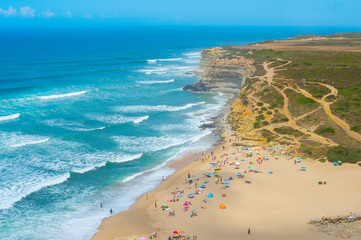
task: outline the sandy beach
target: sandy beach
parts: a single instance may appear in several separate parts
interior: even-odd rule
[[[239,146],[234,145],[235,140],[228,128],[222,135],[223,139],[216,147],[194,161],[178,170],[153,191],[142,196],[131,206],[129,210],[110,217],[104,220],[92,240],[107,240],[138,239],[142,237],[149,239],[152,234],[156,232],[158,237],[151,239],[166,239],[173,236],[173,231],[179,231],[180,235],[187,236],[197,239],[278,239],[336,239],[341,236],[353,239],[361,239],[359,222],[349,224],[345,227],[336,226],[327,230],[334,235],[326,234],[318,227],[308,224],[310,220],[315,218],[344,216],[350,213],[361,213],[361,168],[356,165],[344,164],[340,166],[334,166],[329,163],[322,163],[314,160],[300,159],[296,156],[289,156],[280,154],[281,148],[270,148]],[[256,160],[261,157],[264,161],[259,165]],[[327,184],[320,185],[318,181],[323,181]],[[225,205],[225,209],[220,208],[221,203]],[[194,198],[189,198],[189,194],[194,194]],[[164,203],[168,208],[161,209]],[[192,179],[191,184],[188,180],[189,175]],[[217,165],[221,170],[216,170]],[[208,197],[211,192],[212,198]]]

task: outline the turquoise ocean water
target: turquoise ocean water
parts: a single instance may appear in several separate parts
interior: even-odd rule
[[[216,93],[194,93],[182,90],[183,86],[195,82],[198,77],[191,71],[198,67],[201,49],[216,46],[245,44],[267,39],[284,38],[306,33],[323,34],[360,29],[342,28],[248,27],[139,27],[135,28],[47,29],[3,29],[0,34],[0,239],[6,240],[49,239],[89,239],[94,233],[104,217],[109,216],[110,207],[116,212],[124,211],[142,194],[155,188],[160,182],[162,177],[172,174],[174,170],[167,167],[166,162],[176,159],[186,152],[207,149],[217,140],[210,129],[201,130],[199,126],[210,121],[224,105],[228,98]]]

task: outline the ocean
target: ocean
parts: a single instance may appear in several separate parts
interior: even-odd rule
[[[116,213],[126,210],[139,196],[159,185],[163,176],[167,177],[175,171],[167,166],[167,162],[176,160],[188,152],[206,150],[218,141],[211,129],[201,129],[201,125],[209,122],[226,104],[228,96],[217,93],[195,93],[181,90],[183,86],[194,83],[199,77],[192,71],[198,67],[201,49],[217,46],[230,45],[241,45],[271,39],[287,38],[299,34],[327,34],[336,32],[360,30],[351,28],[258,27],[193,27],[180,26],[176,27],[121,27],[67,28],[1,29],[0,35],[0,240],[90,239],[103,219],[108,216],[110,208]]]

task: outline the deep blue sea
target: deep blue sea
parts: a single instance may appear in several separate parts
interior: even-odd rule
[[[145,27],[44,29],[0,29],[0,240],[89,239],[104,218],[109,216],[110,207],[116,213],[127,209],[141,194],[153,189],[161,182],[162,176],[167,176],[175,172],[165,164],[190,151],[201,151],[213,145],[217,139],[210,129],[202,130],[199,126],[210,121],[225,104],[228,97],[217,93],[197,93],[182,91],[182,87],[196,81],[198,77],[192,71],[199,65],[200,51],[204,48],[226,45],[240,45],[270,39],[286,38],[299,34],[327,34],[335,32],[361,30],[352,28],[251,27]]]

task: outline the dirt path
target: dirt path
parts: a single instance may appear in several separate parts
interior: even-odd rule
[[[325,145],[336,146],[336,143],[329,139],[316,134],[298,125],[296,121],[312,113],[313,111],[297,118],[293,118],[293,117],[289,110],[289,101],[288,97],[285,93],[285,89],[289,88],[297,92],[297,90],[290,87],[287,87],[281,90],[281,89],[272,84],[275,71],[276,70],[287,65],[291,63],[289,60],[288,62],[279,66],[272,68],[268,66],[273,63],[266,62],[262,64],[266,72],[266,74],[260,78],[267,81],[268,85],[274,87],[282,96],[284,100],[284,104],[282,109],[279,109],[280,112],[286,116],[290,120],[287,122],[277,124],[277,127],[290,127],[295,129],[301,132],[311,140]],[[268,126],[263,128],[269,130],[273,132],[272,126]],[[293,139],[296,145],[300,146],[300,141]],[[331,89],[332,94],[336,89],[332,90]],[[252,96],[253,100],[257,100]],[[276,135],[280,136],[279,134]]]
[[[318,99],[314,97],[308,92],[305,90],[301,88],[297,90],[306,97],[311,99],[315,101],[320,104],[323,108],[326,114],[337,124],[345,131],[347,135],[356,140],[360,142],[361,142],[361,135],[354,131],[350,130],[350,126],[343,120],[339,118],[333,114],[330,108],[330,105],[334,102],[326,102],[325,100],[327,96],[333,95],[337,96],[338,90],[333,87],[327,84],[322,83],[318,83],[330,89],[331,91],[332,92],[322,97],[322,99]]]

